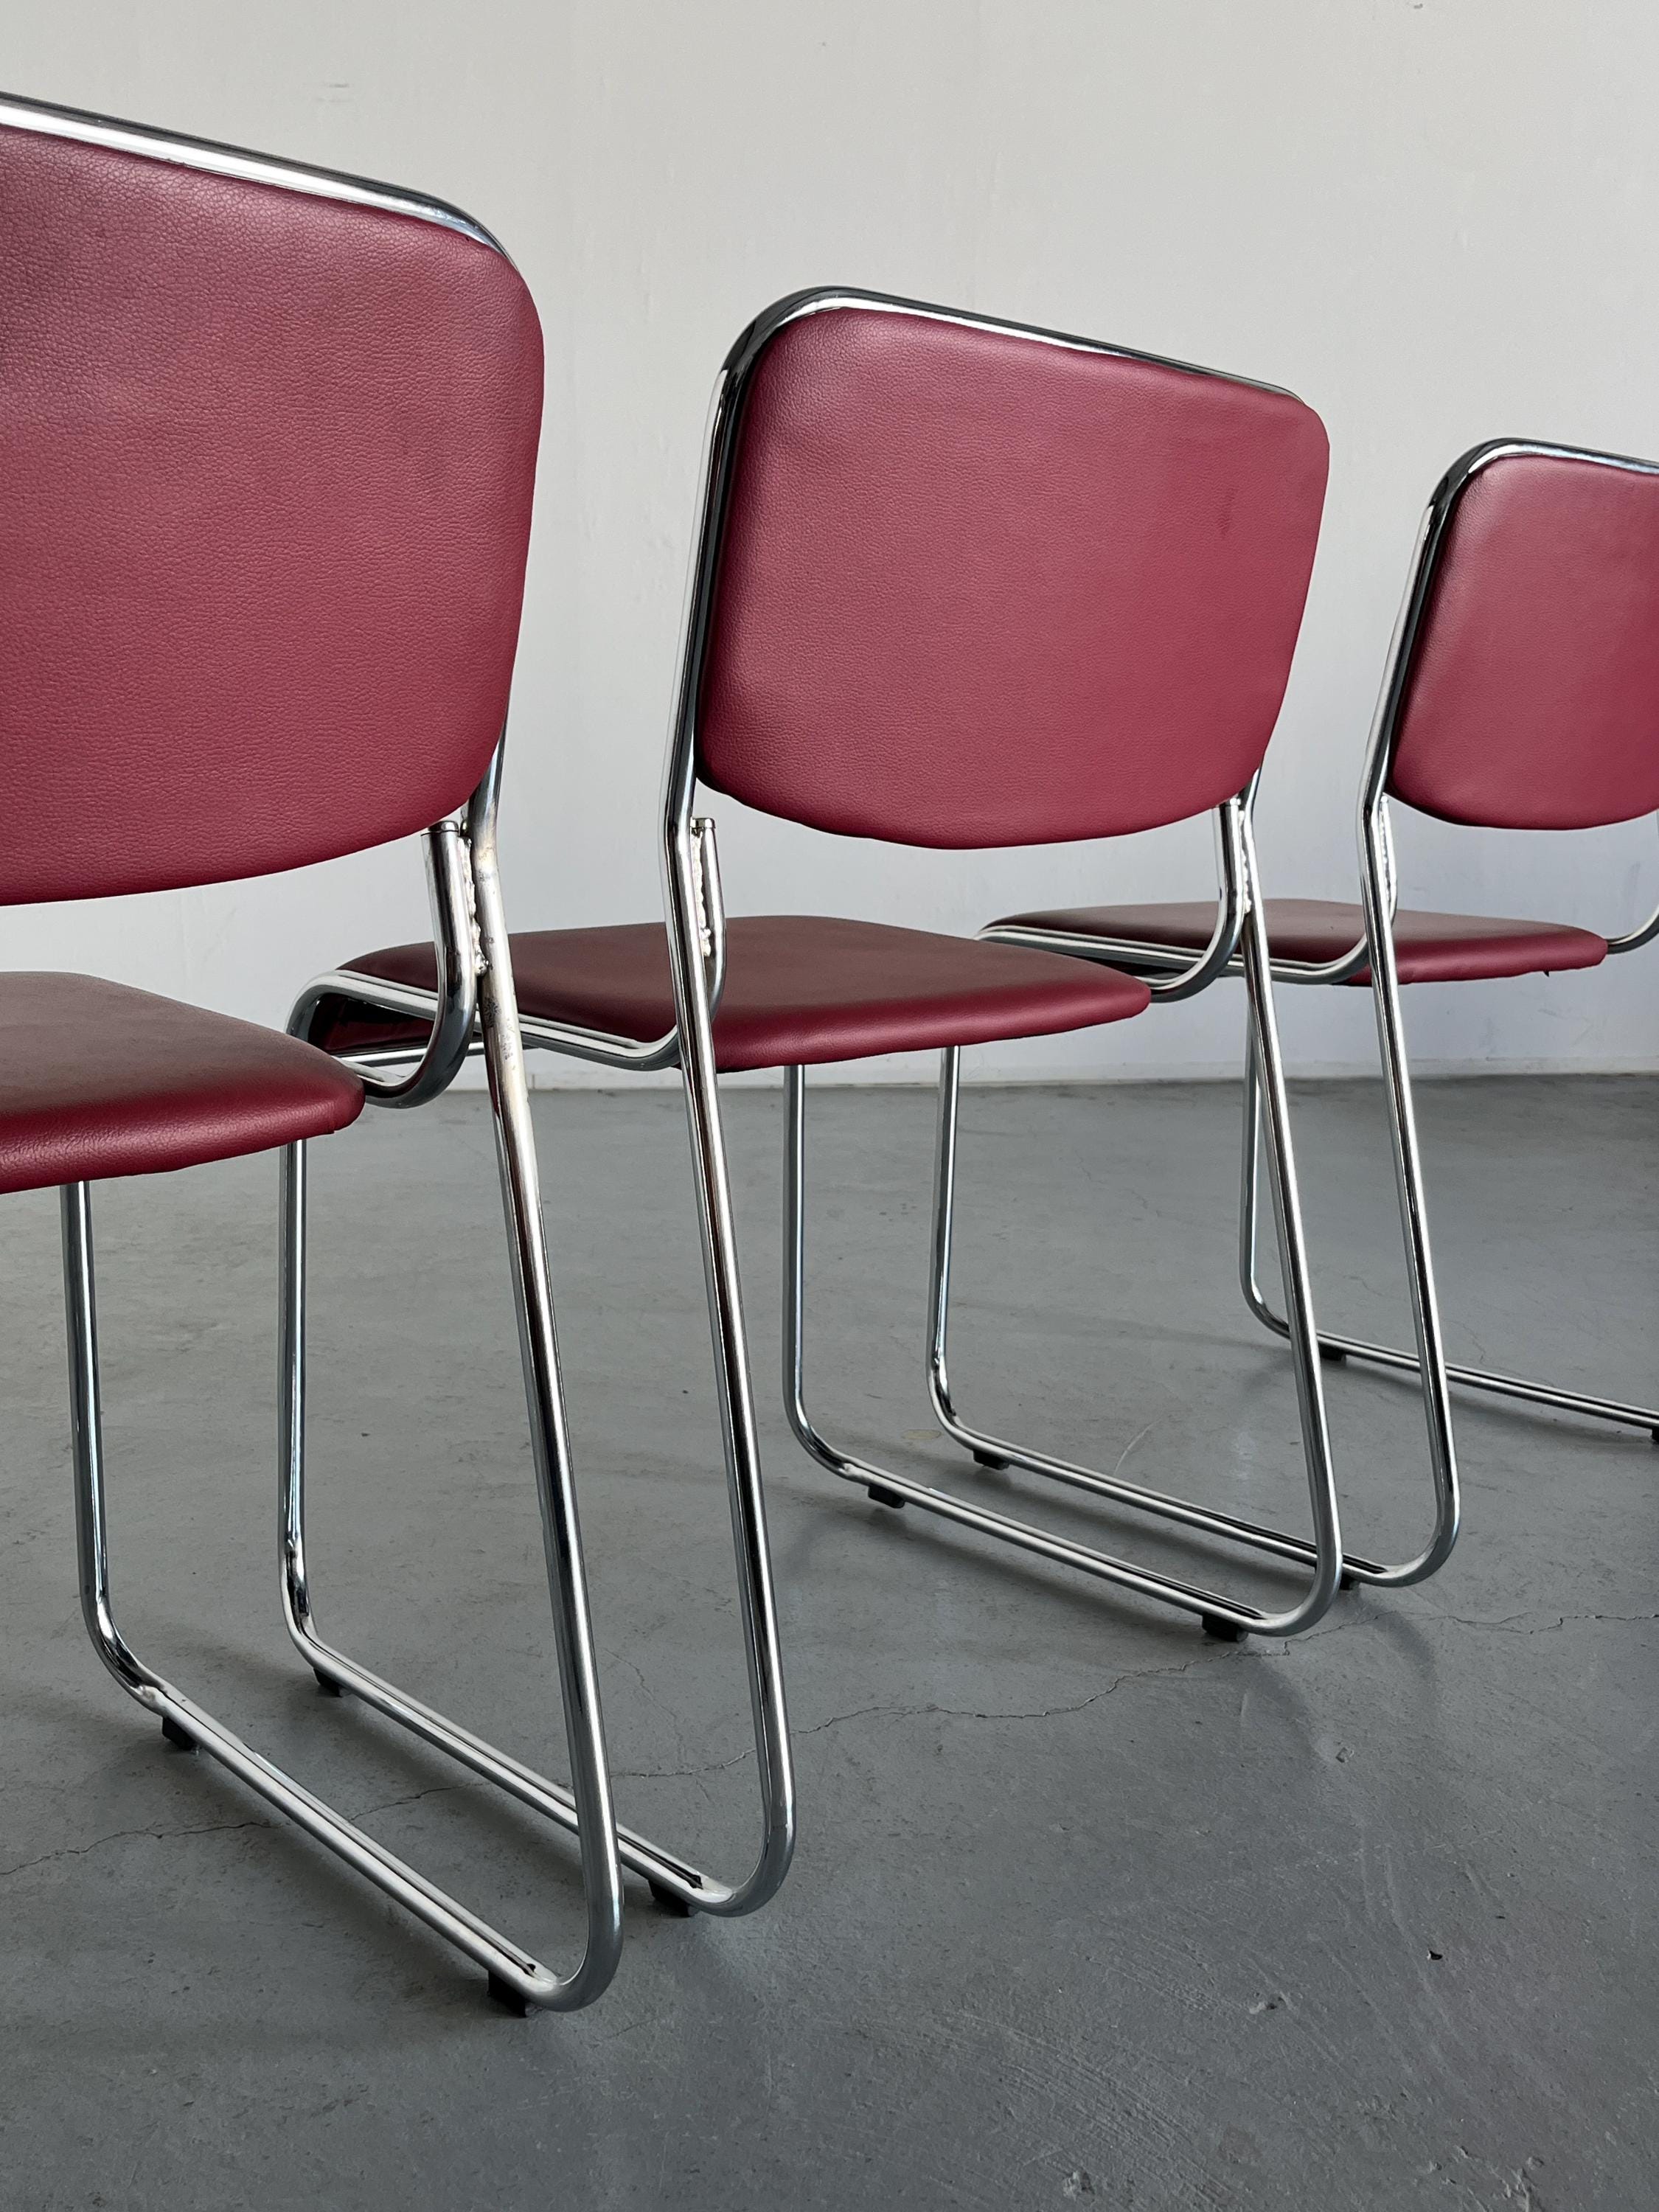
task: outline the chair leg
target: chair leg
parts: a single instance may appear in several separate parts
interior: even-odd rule
[[[776,1893],[793,1858],[797,1831],[795,1786],[750,1370],[720,1098],[708,973],[700,952],[701,912],[690,846],[676,833],[667,848],[667,919],[694,1180],[762,1802],[763,1838],[757,1865],[723,1908],[730,1914],[753,1911]]]
[[[1542,1407],[1648,1431],[1654,1443],[1659,1443],[1659,1408],[1595,1397],[1500,1372],[1448,1361],[1444,1370],[1449,1383]],[[1282,1337],[1285,1324],[1261,1287],[1254,1266],[1254,1217],[1257,1203],[1255,1163],[1250,1152],[1254,1133],[1250,1115],[1252,1102],[1247,1095],[1243,1170],[1241,1187],[1241,1278],[1244,1297],[1253,1314],[1266,1327]],[[1321,1334],[1321,1351],[1328,1361],[1353,1360],[1403,1374],[1421,1375],[1419,1358],[1411,1352],[1332,1333]]]
[[[1398,982],[1384,905],[1370,887],[1381,866],[1367,856],[1367,911],[1377,907],[1372,975],[1388,963],[1389,979],[1374,994],[1418,1348],[1413,1352],[1342,1335],[1321,1334],[1321,1350],[1326,1359],[1352,1359],[1399,1372],[1423,1376],[1425,1326],[1437,1343],[1439,1330],[1425,1222],[1425,1205]],[[1553,1409],[1645,1431],[1659,1443],[1659,1409],[1587,1395],[1499,1372],[1447,1362],[1440,1352],[1437,1383],[1433,1360],[1425,1395],[1437,1489],[1437,1534],[1422,1557],[1438,1565],[1450,1550],[1457,1520],[1456,1479],[1444,1382]],[[1259,1103],[1247,1066],[1240,1220],[1240,1281],[1247,1305],[1262,1325],[1283,1337],[1286,1324],[1260,1287],[1255,1261],[1258,1170]],[[1389,1580],[1421,1579],[1432,1565],[1413,1576],[1395,1570]]]
[[[625,1826],[615,1829],[617,1854],[667,1911],[731,1917],[756,1910],[774,1894],[787,1871],[794,1841],[793,1788],[771,1577],[731,1236],[730,1212],[716,1098],[693,1116],[694,1139],[706,1191],[703,1228],[745,1638],[763,1799],[763,1842],[755,1867],[744,1879],[729,1884]],[[291,1637],[323,1684],[358,1695],[368,1704],[586,1844],[593,1827],[578,1792],[550,1780],[326,1644],[317,1633],[306,1563],[304,1502],[305,1188],[303,1151],[284,1154],[282,1554],[284,1607]],[[480,929],[489,965],[481,997],[520,1325],[553,1586],[563,1560],[575,1553],[574,1496],[563,1540],[557,1508],[568,1476],[535,1157],[514,1006],[510,1005],[510,964],[501,957],[507,940],[491,864],[474,849]]]
[[[1443,1351],[1430,1368],[1442,1378],[1437,1390],[1432,1383],[1424,1391],[1424,1407],[1430,1443],[1430,1465],[1434,1498],[1434,1520],[1429,1543],[1413,1559],[1389,1565],[1348,1553],[1344,1566],[1352,1579],[1382,1586],[1403,1587],[1428,1577],[1444,1562],[1455,1541],[1460,1519],[1459,1485],[1446,1380],[1474,1380],[1468,1372],[1444,1364]],[[1288,1327],[1261,1286],[1257,1261],[1259,1182],[1260,1099],[1248,1053],[1244,1086],[1243,1146],[1240,1218],[1240,1279],[1245,1302],[1257,1320],[1283,1339]],[[1337,1334],[1321,1333],[1320,1353],[1329,1364],[1359,1359],[1422,1376],[1421,1358]],[[1420,1166],[1413,1125],[1408,1146],[1395,1156],[1400,1184],[1420,1193]],[[1421,1328],[1425,1291],[1432,1298],[1432,1278],[1420,1275],[1407,1246],[1407,1279],[1416,1324]],[[1421,1204],[1410,1205],[1402,1196],[1402,1216],[1422,1223]]]
[[[1314,1531],[1309,1541],[1042,1455],[967,1425],[951,1404],[946,1360],[960,1079],[960,1052],[943,1054],[936,1158],[931,1276],[928,1379],[935,1412],[947,1434],[985,1464],[1017,1464],[1114,1501],[1310,1568],[1310,1584],[1298,1603],[1276,1614],[1078,1544],[844,1453],[825,1442],[809,1415],[805,1399],[805,1081],[799,1067],[787,1073],[784,1288],[784,1392],[787,1412],[798,1439],[819,1463],[885,1504],[911,1504],[1025,1550],[1197,1613],[1212,1634],[1291,1635],[1310,1626],[1326,1610],[1342,1576],[1344,1565],[1306,1268],[1263,930],[1254,906],[1244,949],[1254,1027],[1275,1109],[1270,1120],[1274,1194],[1287,1278],[1298,1286],[1295,1306],[1298,1400]]]
[[[541,1964],[254,1751],[191,1699],[137,1657],[115,1624],[110,1597],[90,1189],[83,1182],[63,1188],[61,1206],[78,1558],[82,1613],[95,1650],[118,1683],[158,1721],[169,1742],[203,1750],[390,1897],[485,1969],[490,1990],[518,2006],[571,2010],[594,2000],[611,1978],[620,1946],[620,1893],[612,1855],[606,1883],[605,1838],[597,1852],[598,1881],[589,1881],[589,1937],[580,1962],[562,1978]]]

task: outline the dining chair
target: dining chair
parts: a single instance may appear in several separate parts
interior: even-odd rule
[[[886,1506],[909,1506],[1197,1615],[1213,1634],[1296,1633],[1325,1612],[1344,1564],[1247,799],[1281,707],[1314,557],[1327,476],[1327,441],[1316,415],[1285,392],[1086,340],[875,294],[836,289],[792,295],[738,337],[715,389],[660,817],[667,922],[538,932],[514,938],[526,1044],[618,1070],[678,1066],[684,1077],[763,1764],[780,1723],[764,1712],[773,1617],[718,1079],[734,1071],[782,1070],[787,1091],[784,1403],[795,1435],[820,1465]],[[1224,1512],[1069,1470],[1064,1479],[1270,1555],[1306,1576],[1300,1595],[1275,1609],[1082,1544],[834,1446],[808,1413],[804,1389],[805,1068],[895,1052],[942,1050],[951,1102],[963,1047],[1110,1024],[1212,982],[1242,947],[1262,1091],[1274,1215],[1286,1277],[1311,1536],[1264,1528]],[[1212,812],[1218,825],[1222,908],[1210,942],[1175,975],[1137,980],[1106,964],[841,916],[725,916],[712,822],[696,811],[700,789],[809,829],[908,848],[982,849],[1114,837]],[[409,945],[360,956],[313,985],[294,1025],[319,1042],[415,1051],[437,1004],[431,948]]]
[[[423,833],[433,899],[439,1015],[415,1064],[396,1078],[355,1069],[290,1036],[85,975],[0,974],[0,1190],[60,1190],[81,1605],[99,1658],[173,1746],[207,1754],[487,1972],[490,1993],[508,2007],[570,2009],[595,1999],[615,1972],[623,1933],[621,1881],[495,840],[500,755],[519,628],[544,380],[539,326],[527,290],[495,240],[457,210],[398,189],[8,96],[0,113],[0,765],[21,811],[0,866],[0,899],[10,906],[175,890],[288,871]],[[461,1066],[475,1029],[489,1073],[572,1784],[542,1808],[577,1833],[586,1911],[585,1948],[568,1973],[545,1966],[259,1753],[132,1650],[112,1611],[92,1235],[92,1183],[280,1149],[284,1194],[281,1522],[288,1625],[325,1683],[383,1698],[315,1638],[301,1533],[304,1147],[355,1121],[366,1101],[406,1109],[437,1095]]]
[[[1659,938],[1659,910],[1620,934],[1565,923],[1398,908],[1393,805],[1461,826],[1562,833],[1636,819],[1659,811],[1659,465],[1602,453],[1529,441],[1493,440],[1467,451],[1437,485],[1421,526],[1362,773],[1358,806],[1359,902],[1289,899],[1265,902],[1273,976],[1290,984],[1370,988],[1376,1013],[1414,1324],[1413,1351],[1336,1334],[1321,1334],[1322,1354],[1418,1376],[1424,1396],[1437,1495],[1431,1540],[1414,1560],[1387,1571],[1348,1554],[1346,1569],[1358,1579],[1400,1583],[1431,1574],[1451,1552],[1460,1506],[1449,1383],[1659,1435],[1659,1410],[1446,1359],[1431,1260],[1422,1167],[1400,994],[1404,985],[1493,981],[1587,969]],[[1061,950],[1147,974],[1183,963],[1213,925],[1209,908],[1170,903],[1010,915],[986,929],[988,941]],[[1246,1058],[1241,1212],[1241,1281],[1251,1313],[1282,1338],[1289,1328],[1258,1279],[1261,1094],[1252,1060]],[[978,1432],[961,1424],[957,1440],[973,1449]]]

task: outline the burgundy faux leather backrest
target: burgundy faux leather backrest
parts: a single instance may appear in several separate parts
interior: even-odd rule
[[[786,322],[758,356],[739,422],[700,704],[699,770],[708,783],[754,806],[825,830],[938,847],[990,847],[1100,836],[1188,817],[1240,791],[1260,765],[1282,702],[1314,557],[1327,476],[1328,443],[1317,416],[1289,395],[1208,374],[907,308],[826,305]]]
[[[1513,453],[1478,465],[1456,495],[1419,625],[1402,700],[1389,788],[1409,805],[1454,822],[1501,828],[1572,829],[1629,819],[1659,809],[1659,472],[1579,455]]]
[[[0,777],[9,823],[0,849],[0,902],[58,899],[227,879],[319,860],[422,828],[460,804],[485,769],[505,714],[520,608],[542,390],[539,325],[524,283],[490,244],[441,222],[17,127],[0,127]]]

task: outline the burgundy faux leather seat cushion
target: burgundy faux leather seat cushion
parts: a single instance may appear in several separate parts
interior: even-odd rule
[[[1593,967],[1607,957],[1607,940],[1581,928],[1552,923],[1403,909],[1395,915],[1395,934],[1399,975],[1402,983],[1486,980]],[[1216,923],[1216,906],[1206,902],[1066,910],[1007,917],[1007,924],[1198,951],[1208,943]],[[1364,933],[1361,908],[1355,903],[1287,898],[1266,901],[1270,948],[1274,959],[1320,964],[1339,958],[1359,943]],[[1369,984],[1368,969],[1352,981]]]
[[[313,1047],[257,1025],[88,976],[55,973],[0,974],[0,1191],[9,1192],[171,1170],[267,1149],[337,1130],[356,1119],[364,1100],[357,1078]]]
[[[723,1072],[826,1063],[904,1051],[1000,1041],[1085,1028],[1137,1015],[1150,1003],[1147,986],[1105,965],[859,921],[806,916],[741,917],[728,924],[727,976],[715,1023],[716,1058]],[[675,1019],[665,932],[659,923],[530,933],[511,940],[521,1012],[647,1041],[665,1034]],[[433,989],[435,970],[429,943],[380,951],[347,964],[368,974]],[[386,1036],[420,1036],[420,1028],[341,1022],[316,1034],[337,1051]]]

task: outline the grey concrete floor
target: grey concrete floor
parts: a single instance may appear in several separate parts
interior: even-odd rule
[[[9,2209],[806,2207],[1481,2208],[1635,2212],[1656,2198],[1654,1752],[1659,1664],[1659,1462],[1647,1439],[1462,1401],[1467,1529],[1448,1570],[1418,1591],[1348,1596],[1302,1642],[1216,1645],[1181,1619],[836,1486],[789,1442],[775,1393],[779,1097],[747,1092],[730,1106],[800,1780],[802,1844],[771,1909],[737,1925],[661,1917],[637,1892],[618,1980],[588,2014],[517,2021],[487,2007],[478,1976],[204,1760],[173,1755],[97,1668],[76,1614],[53,1200],[8,1200],[0,1262],[3,1618],[0,2200]],[[416,1116],[374,1115],[316,1154],[313,1565],[325,1632],[451,1712],[558,1771],[556,1703],[485,1110],[461,1098]],[[138,1650],[386,1841],[552,1960],[576,1940],[576,1890],[564,1846],[356,1705],[322,1700],[282,1634],[272,1577],[274,1162],[106,1188],[97,1200],[118,1604]],[[957,1375],[966,1405],[1057,1448],[1264,1516],[1297,1513],[1301,1483],[1288,1368],[1243,1313],[1232,1281],[1236,1091],[978,1091],[967,1099]],[[678,1100],[640,1092],[537,1098],[610,1733],[624,1817],[733,1871],[753,1849],[754,1786]],[[1453,1343],[1565,1382],[1659,1395],[1659,1158],[1650,1082],[1561,1079],[1434,1085],[1422,1098]],[[930,1098],[828,1091],[815,1102],[813,1395],[826,1428],[946,1473],[918,1377]],[[1405,1327],[1391,1186],[1375,1091],[1334,1085],[1299,1095],[1299,1133],[1326,1320],[1366,1329]],[[1421,1427],[1408,1389],[1345,1371],[1330,1386],[1354,1545],[1412,1545],[1426,1516]],[[1174,1560],[1143,1528],[1008,1475],[980,1488]]]

